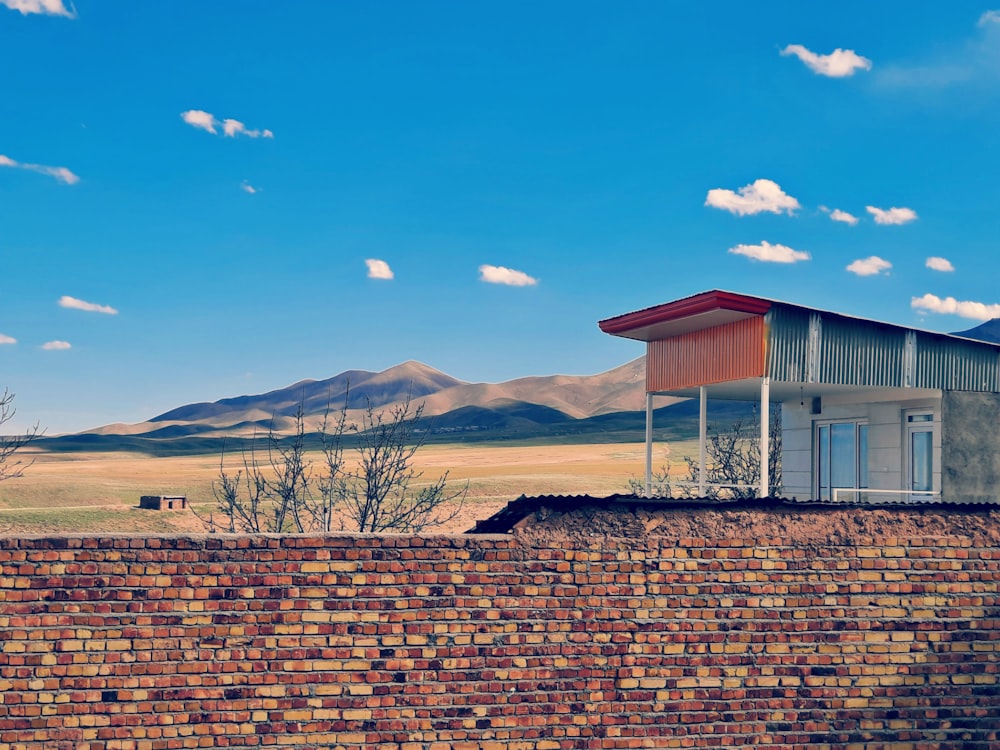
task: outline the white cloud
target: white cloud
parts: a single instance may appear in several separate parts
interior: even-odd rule
[[[892,268],[892,263],[877,256],[871,256],[864,259],[859,259],[854,261],[845,268],[847,270],[860,276],[866,276],[877,275]]]
[[[241,184],[241,190],[249,194],[255,194],[261,191],[260,188],[256,188],[247,181],[245,179]]]
[[[831,220],[848,224],[853,226],[859,223],[859,219],[855,216],[839,209],[834,209],[829,213]]]
[[[0,345],[9,345],[16,344],[17,340],[14,338],[0,333]]]
[[[38,164],[18,162],[4,155],[0,154],[0,167],[7,167],[23,169],[55,178],[58,181],[71,185],[79,182],[80,178],[68,169],[64,167],[54,167]]]
[[[926,260],[925,266],[930,269],[941,272],[953,272],[954,268],[953,264],[945,258],[941,257],[928,257]]]
[[[260,137],[269,138],[273,138],[273,132],[267,129],[260,130],[256,129],[250,130],[246,128],[244,123],[234,119],[224,119],[223,126],[224,135],[228,137],[235,137],[238,135],[244,135],[251,138],[256,138]]]
[[[68,169],[64,167],[49,167],[31,164],[29,165],[23,165],[24,167],[40,173],[54,177],[57,180],[66,184],[76,184],[80,178]]]
[[[788,264],[808,260],[812,257],[806,252],[798,251],[786,246],[778,244],[771,244],[763,240],[760,245],[747,245],[741,244],[729,249],[728,253],[745,256],[756,261]]]
[[[836,49],[829,55],[823,55],[817,54],[798,44],[793,44],[785,47],[780,54],[784,56],[793,55],[797,57],[809,68],[815,73],[829,77],[846,77],[851,76],[858,70],[870,70],[872,66],[872,61],[856,53],[852,50]]]
[[[489,283],[499,284],[513,286],[528,286],[537,284],[538,280],[521,271],[500,266],[496,266],[484,264],[479,266],[480,280]]]
[[[184,112],[180,116],[185,122],[193,127],[202,129],[214,134],[217,133],[216,126],[219,124],[212,114],[201,110],[189,110]]]
[[[185,122],[193,127],[204,130],[213,134],[218,134],[218,127],[222,127],[224,136],[234,138],[241,135],[251,138],[273,138],[273,132],[268,129],[248,129],[243,122],[235,119],[229,118],[220,121],[211,113],[201,110],[192,109],[181,113],[181,117]]]
[[[80,310],[88,312],[94,312],[112,315],[118,314],[118,310],[112,307],[84,301],[70,296],[62,296],[58,302],[59,306],[66,308]]]
[[[988,10],[981,15],[977,23],[980,28],[994,23],[1000,24],[1000,10]]]
[[[0,4],[19,12],[23,15],[32,14],[37,14],[63,16],[69,18],[76,18],[76,12],[72,5],[68,9],[61,0],[0,0]]]
[[[69,342],[59,340],[55,340],[44,343],[41,347],[44,350],[67,350],[73,348]]]
[[[384,279],[389,280],[394,278],[394,274],[386,261],[378,259],[366,259],[366,263],[368,270],[368,277],[375,279]]]
[[[882,209],[872,206],[866,206],[866,210],[873,216],[876,223],[882,225],[901,225],[916,220],[918,216],[916,212],[909,208],[904,208],[892,207],[889,209]]]
[[[726,189],[713,189],[708,191],[705,205],[729,211],[734,214],[742,216],[768,212],[778,214],[784,212],[791,214],[801,206],[796,199],[786,194],[776,182],[766,179],[758,179],[751,184],[743,187],[736,192]]]
[[[940,298],[935,295],[927,293],[921,297],[913,297],[910,304],[913,309],[936,313],[957,315],[966,318],[983,321],[989,320],[1000,317],[1000,304],[988,304],[972,301],[959,301],[952,297]]]

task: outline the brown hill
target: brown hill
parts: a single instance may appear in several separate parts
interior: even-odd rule
[[[425,413],[429,415],[444,414],[464,406],[496,407],[513,401],[535,404],[557,409],[570,417],[578,419],[608,413],[643,409],[645,404],[645,358],[640,358],[604,373],[588,376],[576,376],[560,375],[525,377],[497,384],[481,383],[465,383],[441,390],[422,399],[425,404]]]
[[[527,377],[496,384],[464,382],[419,362],[406,362],[380,372],[348,371],[324,380],[305,380],[274,391],[182,406],[156,416],[146,422],[132,425],[115,424],[89,431],[94,434],[167,436],[243,434],[267,429],[273,419],[278,430],[287,428],[300,402],[304,404],[308,427],[317,428],[328,405],[335,410],[342,408],[349,394],[349,420],[358,421],[360,409],[367,401],[379,409],[392,407],[410,395],[414,403],[423,403],[426,416],[437,416],[463,410],[468,414],[484,414],[493,410],[508,413],[519,404],[540,406],[560,413],[573,420],[617,412],[642,410],[645,403],[645,360],[640,358],[600,374],[585,376],[560,375]]]

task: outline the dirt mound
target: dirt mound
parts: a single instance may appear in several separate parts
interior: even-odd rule
[[[948,536],[968,537],[977,544],[1000,545],[1000,509],[973,510],[918,506],[883,508],[710,508],[645,509],[641,508],[584,506],[568,513],[543,509],[518,524],[513,533],[526,545],[552,547],[599,545],[601,539],[613,538],[641,545],[675,543],[688,539],[769,539],[791,544],[846,545],[873,539],[898,538],[903,545],[906,539]]]

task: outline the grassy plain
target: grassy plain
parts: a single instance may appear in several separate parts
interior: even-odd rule
[[[0,534],[49,534],[109,532],[169,533],[205,531],[204,526],[193,513],[139,510],[137,506],[140,495],[186,495],[196,510],[205,515],[214,507],[212,484],[219,472],[219,455],[153,457],[135,453],[38,452],[24,477],[0,483]],[[644,470],[644,445],[635,443],[563,445],[472,444],[426,444],[416,455],[416,464],[429,481],[449,471],[449,483],[470,485],[464,513],[445,530],[462,532],[520,495],[563,494],[604,495],[628,491],[628,478],[641,476]],[[673,471],[682,471],[682,456],[694,450],[688,442],[672,443]],[[658,467],[667,459],[666,446],[658,445],[654,455],[654,465]],[[238,456],[228,456],[229,470],[238,468]]]

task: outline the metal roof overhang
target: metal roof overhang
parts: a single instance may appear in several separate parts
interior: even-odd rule
[[[772,303],[768,300],[730,292],[712,290],[678,300],[599,321],[599,326],[602,331],[609,334],[646,342],[712,327],[767,313]]]

